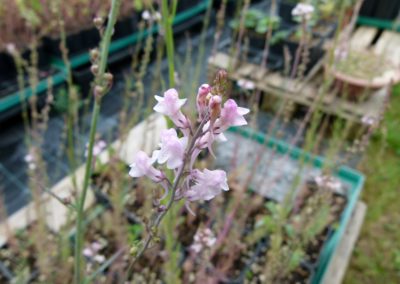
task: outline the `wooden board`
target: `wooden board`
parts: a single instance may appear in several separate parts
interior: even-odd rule
[[[340,243],[332,257],[330,264],[328,267],[324,277],[321,284],[338,284],[342,283],[344,277],[349,263],[351,258],[352,253],[361,230],[362,224],[363,224],[367,208],[366,204],[361,201],[359,201],[356,206],[355,209]]]
[[[363,50],[368,48],[372,42],[377,33],[377,28],[367,27],[362,26],[364,27],[359,27],[354,33],[351,38],[350,43],[350,49],[355,50]]]
[[[378,40],[379,41],[375,44],[374,51],[376,53],[385,56],[393,62],[396,66],[400,67],[400,34],[396,32],[390,31],[384,31],[383,33]]]
[[[257,89],[267,94],[275,96],[282,99],[290,100],[296,103],[310,107],[314,106],[317,100],[321,101],[320,108],[323,112],[333,115],[358,123],[360,122],[363,116],[368,116],[378,118],[384,105],[387,89],[382,89],[372,94],[370,98],[363,102],[352,102],[342,98],[338,97],[332,92],[321,92],[321,87],[323,79],[321,75],[308,78],[311,82],[301,82],[284,77],[279,73],[269,73],[260,66],[249,63],[240,63],[232,72],[228,72],[228,75],[231,80],[237,81],[242,79],[251,80]],[[209,58],[209,66],[211,73],[221,68],[226,69],[233,60],[226,53],[218,53],[214,56]]]

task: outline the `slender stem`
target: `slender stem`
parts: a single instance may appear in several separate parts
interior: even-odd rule
[[[95,135],[97,127],[97,123],[100,111],[101,96],[95,98],[93,108],[90,131],[87,162],[86,162],[85,173],[82,192],[78,200],[78,208],[76,224],[76,233],[74,266],[75,272],[75,283],[78,284],[82,283],[81,278],[81,254],[83,242],[84,228],[83,224],[84,214],[84,207],[91,174],[93,155],[93,148],[95,139]],[[107,27],[101,43],[101,51],[98,75],[95,80],[96,85],[104,85],[105,83],[103,79],[107,64],[110,43],[114,26],[117,19],[119,8],[122,0],[112,0],[111,9],[109,15]]]
[[[190,142],[184,157],[183,163],[178,172],[174,183],[172,187],[172,191],[171,196],[167,204],[166,209],[157,216],[153,224],[150,229],[151,231],[147,237],[142,247],[131,262],[128,267],[126,277],[129,278],[131,271],[136,260],[140,258],[149,246],[154,237],[153,231],[157,232],[159,226],[162,220],[168,212],[172,206],[175,200],[176,192],[180,183],[181,179],[184,175],[183,175],[185,167],[189,160],[194,149],[195,143],[200,136],[204,134],[203,129],[204,126],[208,120],[208,116],[202,120],[199,126],[192,138]]]
[[[167,55],[168,64],[169,78],[170,87],[175,87],[175,76],[174,53],[174,45],[173,30],[172,26],[175,15],[177,5],[177,1],[173,0],[173,5],[172,3],[173,10],[171,13],[168,9],[168,0],[162,0],[162,19],[165,36]]]

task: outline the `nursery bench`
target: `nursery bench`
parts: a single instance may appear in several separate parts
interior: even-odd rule
[[[317,99],[322,82],[323,76],[316,74],[322,69],[322,60],[310,72],[310,76],[305,77],[305,82],[300,83],[295,80],[283,77],[280,73],[276,72],[268,73],[265,69],[258,65],[246,62],[239,62],[233,71],[228,73],[229,78],[236,82],[239,80],[249,80],[253,82],[256,89],[266,94],[274,96],[281,99],[289,100],[297,104],[312,107],[314,106]],[[337,116],[359,124],[363,116],[379,117],[381,110],[384,106],[387,89],[381,89],[372,95],[370,99],[362,102],[353,102],[336,96],[331,92],[327,92],[321,99],[320,109],[325,113]],[[213,74],[216,70],[221,69],[229,70],[230,65],[233,60],[228,54],[220,52],[209,58],[208,63],[210,74]]]
[[[334,254],[331,262],[327,269],[327,270],[321,284],[338,284],[342,283],[348,265],[357,240],[360,233],[367,209],[367,205],[363,202],[359,201],[356,206],[342,239],[339,244],[337,249]]]

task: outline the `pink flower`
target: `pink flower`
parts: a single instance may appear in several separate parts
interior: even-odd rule
[[[243,116],[249,113],[249,109],[241,107],[238,107],[236,103],[233,99],[228,99],[225,103],[223,108],[221,111],[221,115],[220,117],[215,124],[215,132],[216,130],[218,134],[232,126],[240,126],[245,125],[248,123],[247,122]]]
[[[211,171],[206,169],[202,172],[198,170],[194,170],[190,177],[196,183],[192,187],[187,190],[184,194],[189,201],[204,200],[210,200],[223,191],[221,190],[227,191],[230,189],[228,188],[226,172],[222,170],[217,170]]]
[[[136,158],[134,163],[130,165],[131,170],[130,168],[129,174],[130,176],[135,178],[145,176],[149,177],[149,178],[155,182],[160,182],[165,179],[164,178],[164,174],[159,170],[158,170],[152,166],[156,159],[154,157],[150,158],[145,152],[141,151],[140,150],[137,154]]]
[[[199,120],[203,119],[204,116],[207,110],[207,97],[211,90],[211,89],[210,85],[206,84],[203,84],[199,87],[196,100],[197,110],[199,114]]]
[[[97,140],[93,146],[93,153],[92,151],[93,157],[97,157],[107,146],[107,143],[103,140]],[[86,147],[86,149],[84,155],[86,157],[88,157],[88,149],[89,144],[87,142]]]
[[[305,3],[299,3],[293,8],[292,12],[292,16],[299,16],[303,17],[303,16],[307,19],[309,19],[311,15],[314,11],[314,7],[312,5]]]
[[[161,149],[156,151],[154,151],[154,155],[157,159],[160,164],[167,162],[167,168],[171,169],[175,169],[179,167],[183,164],[184,155],[188,140],[187,136],[178,139],[177,133],[175,129],[169,129],[167,130],[163,130],[161,134],[161,141],[160,145]]]
[[[189,126],[189,122],[180,110],[181,107],[185,104],[187,99],[179,99],[178,92],[174,89],[170,89],[165,92],[163,97],[159,96],[155,96],[155,98],[158,102],[156,106],[153,109],[158,112],[167,116],[172,120],[177,127],[182,128],[186,128]]]

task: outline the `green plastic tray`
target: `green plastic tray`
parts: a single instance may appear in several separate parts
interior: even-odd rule
[[[342,166],[335,172],[335,176],[339,178],[344,183],[349,186],[349,190],[347,192],[347,203],[340,219],[338,228],[333,233],[325,243],[320,254],[318,265],[314,274],[310,282],[312,284],[320,284],[331,261],[333,255],[339,244],[346,229],[359,197],[361,190],[362,190],[365,178],[363,174],[346,166]],[[270,148],[274,148],[276,152],[283,155],[288,154],[290,158],[297,160],[303,159],[310,164],[317,168],[321,168],[324,164],[324,158],[319,156],[313,155],[302,150],[296,147],[294,147],[283,141],[275,139],[271,137],[266,137],[264,133],[257,132],[252,129],[241,127],[242,128],[233,127],[228,130],[253,140]]]

